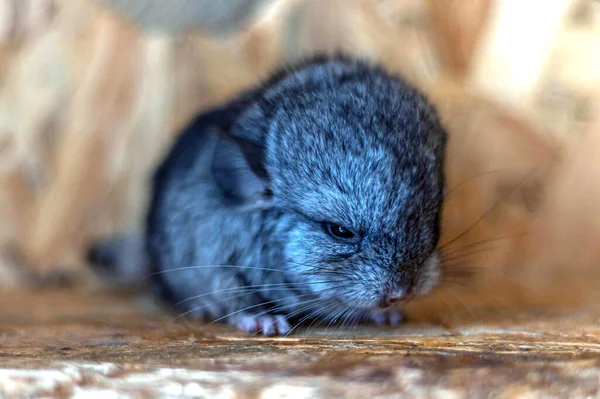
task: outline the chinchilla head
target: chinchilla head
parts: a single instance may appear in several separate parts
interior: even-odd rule
[[[232,133],[251,167],[253,178],[241,179],[255,188],[249,192],[263,192],[255,197],[264,201],[267,192],[268,206],[283,212],[282,225],[271,239],[281,243],[287,263],[284,267],[320,295],[352,307],[367,308],[387,305],[395,300],[426,293],[436,284],[439,276],[439,263],[436,251],[439,235],[439,221],[444,185],[443,169],[446,135],[434,110],[422,95],[402,81],[379,68],[360,62],[341,59],[325,59],[282,74],[268,82],[259,99],[247,107],[232,129]]]

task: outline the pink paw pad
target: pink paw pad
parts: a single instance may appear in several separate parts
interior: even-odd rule
[[[264,336],[274,336],[287,334],[291,328],[284,316],[278,315],[264,315],[260,316],[254,315],[239,315],[241,316],[234,317],[230,324],[239,330],[252,334],[260,334]]]

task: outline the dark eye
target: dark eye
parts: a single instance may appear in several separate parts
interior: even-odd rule
[[[345,227],[336,224],[330,223],[324,223],[324,227],[327,233],[336,238],[342,240],[353,241],[357,239],[358,235],[351,230]]]

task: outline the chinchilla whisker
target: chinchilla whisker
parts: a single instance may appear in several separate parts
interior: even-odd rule
[[[240,290],[233,291],[232,293],[237,293],[241,291],[242,293],[238,295],[234,295],[222,299],[225,300],[229,300],[254,294],[258,291],[250,290],[254,287],[250,286],[251,287],[236,287]],[[213,294],[214,293],[208,293],[201,295],[192,297],[185,300],[181,301],[174,306],[176,306],[190,300],[198,298],[202,296]],[[194,308],[194,311],[199,310],[206,307],[211,304],[206,304],[206,305]],[[317,293],[328,290],[326,289],[321,290],[301,295],[310,295],[314,293]],[[284,290],[288,288],[287,285],[286,287],[277,288],[273,289],[277,291],[280,290]],[[339,288],[341,286],[334,286],[329,288],[331,289]],[[226,292],[227,290],[216,291],[219,293]]]
[[[440,284],[450,284],[460,286],[474,286],[475,284],[474,277],[478,276],[477,275],[477,271],[471,270],[461,270],[455,271],[450,272],[445,276],[441,278]]]
[[[227,300],[230,300],[250,295],[255,294],[255,291],[245,291],[238,295],[234,295],[223,299]],[[204,308],[211,305],[208,303],[202,306],[196,307],[192,310],[196,311]],[[187,301],[197,298],[198,297],[192,297],[194,298],[189,298],[185,300],[181,301],[177,304],[174,306],[176,306]],[[236,292],[233,293],[237,293],[237,290]]]
[[[509,283],[514,283],[515,279],[511,276],[498,269],[488,267],[484,267],[480,265],[465,264],[461,263],[462,264],[448,265],[444,265],[444,271],[442,274],[441,285],[452,285],[462,287],[468,287],[475,290],[477,292],[485,293],[479,290],[479,288],[474,279],[477,276],[483,276],[487,274],[491,274],[504,280]]]
[[[474,317],[475,314],[474,313],[473,308],[468,306],[463,300],[460,296],[453,292],[451,294],[454,298],[456,302],[458,302],[463,309],[469,313],[471,317]]]
[[[313,310],[313,311],[306,315],[295,324],[293,328],[290,329],[286,335],[287,336],[292,333],[295,329],[302,325],[305,321],[317,316],[321,313],[323,313],[325,309],[329,309],[334,304],[330,304],[328,305],[322,306],[320,307],[322,308]],[[312,303],[309,307],[312,306],[316,306]]]
[[[290,261],[290,265],[302,267],[306,267],[308,269],[307,270],[303,272],[307,273],[311,273],[310,272],[314,273],[318,272],[319,273],[329,274],[333,274],[337,275],[342,273],[338,270],[331,270],[324,267],[308,266],[291,262]]]
[[[298,262],[290,260],[289,263],[292,264],[299,266],[315,269],[319,269],[330,270],[325,267],[326,266],[321,266],[310,263],[302,262]]]
[[[488,292],[480,291],[484,296],[496,302],[493,308],[497,312],[501,313],[502,317],[510,317],[510,312],[515,310],[515,306],[510,304],[511,303],[497,295],[491,294]],[[463,303],[463,308],[468,311],[472,317],[477,316],[475,312],[475,308],[471,306],[472,307],[467,307],[460,297],[460,295],[456,293],[452,293],[456,301]]]
[[[440,255],[443,257],[447,257],[448,255],[452,255],[467,250],[475,248],[486,248],[486,247],[497,243],[498,240],[487,240],[479,242],[466,245],[449,248],[444,251],[440,251]]]
[[[331,305],[325,305],[327,306],[323,306],[319,309],[313,310],[309,313],[296,322],[292,328],[285,335],[286,337],[293,333],[297,328],[301,326],[308,320],[313,320],[313,324],[318,315],[323,313],[324,309],[328,309]]]
[[[481,240],[473,243],[468,244],[461,246],[457,246],[449,247],[441,250],[440,253],[443,256],[447,254],[453,254],[454,252],[469,248],[480,246],[485,244],[494,243],[500,241],[505,241],[513,239],[517,237],[521,237],[529,235],[528,233],[524,233],[522,234],[518,234],[507,236],[498,237]]]
[[[489,274],[493,274],[494,278],[498,278],[510,283],[514,283],[518,281],[512,276],[507,274],[501,270],[496,269],[492,268],[483,268],[479,270],[482,275],[484,273]]]
[[[286,314],[286,318],[288,319],[306,310],[311,308],[313,306],[317,305],[319,300],[325,301],[325,298],[317,298],[313,300],[302,301],[297,305],[307,305]],[[262,315],[266,313],[277,312],[283,309],[287,306],[285,305],[274,308],[267,310],[257,314],[256,316]],[[262,328],[270,327],[277,321],[275,321]],[[256,331],[253,335],[258,335],[260,331]],[[308,305],[305,304],[308,303]]]
[[[306,327],[306,332],[309,332],[311,327],[316,324],[325,318],[330,309],[335,308],[338,304],[332,303],[315,310],[306,316],[297,323],[294,329],[299,326],[307,320],[312,319],[310,325]]]
[[[195,266],[191,266],[176,268],[154,272],[147,275],[143,278],[148,278],[157,275],[164,274],[177,271],[181,271],[197,269],[208,268],[231,268],[235,269],[256,270],[269,271],[280,272],[282,273],[286,271],[280,269],[259,267],[250,266],[234,265],[199,265]]]
[[[301,309],[298,309],[286,316],[290,317],[300,313],[305,310],[313,306],[314,306],[318,305],[316,304],[311,303],[310,305],[306,306]],[[271,312],[275,311],[275,312],[280,310],[286,306],[281,306],[274,309],[270,310]],[[326,302],[331,301],[331,298],[320,298],[323,302],[324,303],[328,303]],[[317,292],[324,292],[329,290],[331,289],[324,289]],[[301,305],[307,302],[300,302],[300,303],[295,306]],[[337,287],[335,288],[340,288],[341,286],[341,285]]]
[[[469,289],[475,286],[475,284],[467,281],[455,280],[457,281],[451,280],[442,280],[444,281],[440,281],[439,286],[442,287],[455,287],[465,289],[469,288]]]
[[[330,304],[326,305],[314,310],[305,316],[294,325],[286,335],[286,336],[292,333],[295,329],[303,324],[307,320],[314,318],[311,326],[318,320],[319,315],[326,315],[326,312],[331,308],[336,306],[335,302]],[[314,307],[314,304],[309,305]]]
[[[512,168],[502,168],[504,169],[499,169],[480,173],[472,176],[462,181],[449,190],[444,194],[444,198],[447,200],[450,194],[457,189],[470,181],[479,177],[504,171],[511,169]]]
[[[317,274],[323,274],[340,275],[344,274],[341,271],[328,269],[327,267],[321,266],[311,265],[298,262],[289,261],[288,263],[291,265],[296,266],[305,267],[308,269],[307,272],[311,271],[318,272]],[[308,274],[310,273],[305,273]]]
[[[463,289],[468,289],[470,290],[478,286],[477,285],[475,281],[471,281],[468,279],[446,279],[448,280],[444,280],[440,281],[438,289],[444,287],[455,287]]]
[[[326,332],[331,331],[327,335],[329,338],[333,332],[331,329],[339,328],[343,326],[348,325],[348,320],[352,315],[356,314],[360,314],[361,310],[359,309],[341,309],[333,320],[329,322],[325,329]]]
[[[292,317],[305,311],[310,308],[318,305],[321,303],[325,303],[330,299],[326,298],[316,298],[312,299],[306,300],[299,302],[296,306],[306,305],[300,308],[293,311],[287,314],[286,315],[286,319],[290,319]],[[256,316],[262,315],[266,313],[277,312],[282,309],[283,309],[287,306],[285,305],[274,308],[267,310],[257,314]],[[275,321],[262,328],[263,330],[267,327],[269,327],[277,321]],[[260,331],[256,331],[252,336],[258,335]],[[293,331],[293,327],[286,335],[286,336]],[[297,327],[300,324],[296,324]]]
[[[324,311],[319,318],[314,321],[316,322],[310,325],[316,324],[315,329],[318,325],[318,324],[325,321],[326,317],[328,318],[328,321],[324,328],[325,334],[325,338],[320,342],[323,343],[330,337],[331,333],[328,333],[330,327],[335,324],[338,318],[346,312],[348,312],[348,308],[340,308],[332,307],[331,311],[334,313],[329,315]],[[327,309],[327,312],[330,312],[331,309]]]
[[[442,262],[449,263],[451,262],[464,260],[471,256],[490,252],[500,249],[497,247],[491,247],[487,248],[479,248],[468,250],[466,250],[461,253],[457,253],[451,256],[442,258]]]
[[[349,312],[348,316],[345,318],[344,323],[347,323],[350,327],[352,331],[355,331],[357,325],[357,321],[359,320],[362,315],[358,310],[354,310],[354,311]]]
[[[345,315],[347,315],[350,311],[350,309],[348,308],[343,308],[339,310],[335,316],[336,317],[331,318],[331,319],[327,327],[334,325],[335,326],[339,319],[341,323],[343,323],[343,319]]]
[[[297,309],[285,316],[288,317],[288,318],[300,313],[305,310],[309,308],[318,304],[311,303],[311,304],[300,309]],[[268,313],[269,312],[273,313],[283,309],[289,305],[281,305],[279,306],[268,310],[260,314]],[[320,299],[325,303],[331,300],[330,298],[317,298],[315,299]],[[318,293],[327,291],[334,288],[330,288],[331,289],[326,289],[318,291],[317,290]],[[303,301],[299,303],[294,306],[297,306],[301,305],[308,302],[304,301]],[[302,296],[310,295],[311,294],[306,294]],[[335,288],[340,288],[340,286],[336,287]]]
[[[485,271],[485,268],[479,265],[468,263],[455,261],[453,262],[446,262],[442,263],[443,274],[442,274],[444,278],[448,277],[465,276],[471,276],[477,273]]]
[[[228,314],[224,316],[218,320],[214,320],[207,325],[210,325],[230,316],[248,309],[266,305],[283,301],[288,298],[282,298],[276,300],[266,301],[235,312]],[[173,321],[188,314],[201,309],[209,305],[208,304],[203,306],[195,307],[177,316]],[[301,294],[300,296],[306,296],[311,294]],[[270,311],[268,310],[263,313],[267,313]]]
[[[491,267],[487,267],[483,265],[477,263],[473,263],[465,262],[458,260],[454,261],[445,263],[442,264],[444,274],[449,277],[454,276],[458,276],[466,274],[485,273],[496,273],[499,275],[505,274],[500,270]]]
[[[528,172],[525,176],[512,187],[508,190],[507,190],[486,210],[483,213],[473,224],[461,233],[449,241],[439,246],[440,250],[450,245],[466,235],[470,232],[487,216],[498,207],[501,203],[518,189],[533,173],[537,168],[533,168],[532,170]]]
[[[342,273],[338,273],[318,272],[312,272],[310,273],[301,273],[304,275],[308,277],[330,278],[344,278],[344,280],[347,276]]]
[[[456,261],[451,263],[442,263],[443,270],[448,276],[459,275],[462,273],[470,273],[485,272],[488,268],[478,264],[472,264],[464,262],[460,262]]]
[[[342,323],[343,325],[343,318],[352,310],[348,308],[341,308],[334,313],[333,317],[330,317],[329,321],[325,327],[325,332],[330,331],[328,330],[332,327],[339,327]],[[330,337],[331,333],[328,333],[325,337]],[[338,323],[338,319],[339,321],[342,317],[342,321]]]
[[[250,266],[236,265],[230,265],[221,264],[217,265],[204,265],[190,266],[170,269],[151,273],[143,277],[148,278],[157,275],[180,271],[184,271],[188,270],[208,268],[227,268],[249,270],[274,271],[273,272],[285,273],[287,271],[280,269],[270,268]],[[298,263],[297,265],[301,266],[306,267],[313,270],[321,270],[327,273],[333,275],[339,275],[342,273],[336,273],[331,271],[324,268],[320,268],[315,266],[302,264]],[[291,261],[290,264],[294,264]]]
[[[209,325],[230,317],[236,314],[238,314],[251,309],[270,304],[275,303],[282,302],[280,301],[288,300],[288,298],[283,298],[275,300],[267,301],[258,304],[249,306],[245,308],[232,312],[213,321]],[[316,298],[314,299],[310,299],[300,303],[301,304],[311,302],[322,301],[324,298]],[[266,313],[270,313],[274,310],[270,309],[256,315],[261,315]],[[299,295],[296,297],[311,295],[315,293],[310,293],[308,294]]]
[[[211,304],[206,304],[206,305],[195,307],[177,316],[173,321],[188,314],[193,312],[205,308]],[[311,295],[323,292],[334,289],[339,288],[339,286],[333,286],[335,287],[330,287],[326,289],[320,290],[314,292],[303,294],[298,295],[298,297],[302,297]],[[226,299],[232,299],[243,296],[248,295],[255,293],[256,292],[247,292],[231,297]],[[285,298],[277,300],[271,302],[276,302],[281,301],[286,299]],[[259,305],[268,304],[270,302],[264,302]],[[243,286],[238,288],[244,288]],[[263,313],[267,313],[267,311]]]
[[[490,244],[480,246],[473,248],[467,248],[449,255],[442,256],[442,261],[448,261],[456,259],[463,259],[468,256],[480,253],[490,252],[491,251],[498,250],[499,248],[498,246],[494,246]]]
[[[257,293],[256,289],[267,288],[279,288],[300,287],[304,287],[309,286],[313,284],[321,284],[342,283],[346,282],[342,280],[330,280],[328,281],[304,282],[274,283],[270,284],[253,285],[234,287],[229,288],[205,293],[190,297],[177,303],[176,302],[176,306],[189,301],[216,294],[227,292],[232,292],[252,290],[248,293]]]
[[[287,315],[286,316],[288,319],[309,309],[314,306],[319,305],[319,302],[315,303],[312,303],[312,302],[307,305],[293,311]],[[285,336],[287,336],[293,332],[295,328],[299,326],[307,317],[305,316],[302,320],[295,324],[293,328],[291,328]],[[321,299],[323,303],[325,303],[330,299],[326,298],[318,298]],[[299,304],[305,304],[308,302],[304,301]],[[309,313],[309,315],[315,312],[314,310],[313,312]],[[270,323],[268,326],[272,325],[274,323]],[[255,334],[258,333],[257,331]]]

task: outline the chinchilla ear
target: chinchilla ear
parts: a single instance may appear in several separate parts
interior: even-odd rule
[[[234,124],[232,125],[228,135],[238,146],[246,160],[247,164],[257,177],[263,180],[267,181],[269,177],[265,165],[265,138],[268,128],[268,114],[260,104],[256,103],[244,110]]]
[[[254,159],[254,156],[260,156],[260,153],[251,155],[245,151],[249,148],[242,149],[238,142],[228,138],[220,137],[215,148],[212,166],[215,182],[223,194],[223,198],[229,205],[238,206],[263,206],[269,202],[269,192],[266,178],[257,174],[254,167],[252,168],[249,160]],[[256,165],[261,166],[261,162],[256,159]]]
[[[214,124],[221,127],[218,131],[218,141],[215,149],[212,166],[214,179],[224,196],[224,200],[235,206],[263,206],[270,202],[269,178],[265,166],[265,145],[264,140],[269,123],[264,112],[257,99],[251,97],[235,103],[219,112]]]

